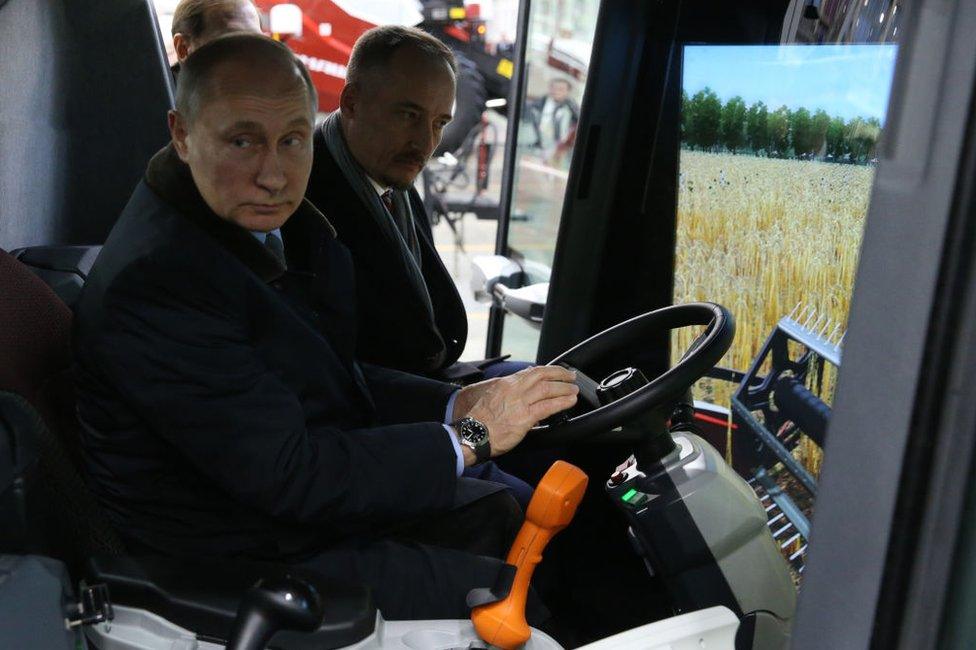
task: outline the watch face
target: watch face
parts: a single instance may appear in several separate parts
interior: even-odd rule
[[[471,419],[467,419],[462,422],[461,432],[464,439],[477,446],[486,442],[488,438],[488,432],[486,427],[478,421]]]

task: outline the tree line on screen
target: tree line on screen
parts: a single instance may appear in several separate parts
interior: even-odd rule
[[[842,118],[829,115],[820,108],[812,113],[803,107],[792,111],[784,105],[772,111],[760,100],[748,107],[740,96],[733,97],[724,104],[710,88],[706,87],[689,98],[682,90],[681,135],[683,147],[712,152],[747,153],[772,157],[841,162],[864,164],[872,160],[881,125],[877,118],[856,117],[846,121]]]

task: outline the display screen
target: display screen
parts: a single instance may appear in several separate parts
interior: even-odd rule
[[[746,370],[778,320],[800,304],[824,316],[840,334],[845,327],[860,243],[891,86],[897,46],[892,44],[864,45],[711,46],[691,45],[684,47],[674,303],[708,300],[728,306],[737,320],[737,335],[732,349],[720,365]],[[730,385],[706,381],[697,387],[695,396],[727,406]],[[672,358],[678,359],[696,335],[691,330],[674,337]]]

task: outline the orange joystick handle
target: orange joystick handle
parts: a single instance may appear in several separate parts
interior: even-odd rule
[[[536,566],[542,560],[542,551],[554,535],[567,526],[573,517],[586,489],[588,478],[582,470],[564,461],[555,461],[536,488],[529,505],[525,520],[507,557],[507,562],[517,568],[509,595],[502,600],[475,608],[472,613],[472,622],[481,640],[505,650],[513,650],[526,642],[532,634],[525,618],[526,600],[531,577]]]

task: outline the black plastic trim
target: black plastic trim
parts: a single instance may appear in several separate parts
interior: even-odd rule
[[[509,256],[508,241],[509,224],[511,220],[518,133],[526,84],[526,72],[525,67],[531,0],[521,0],[519,9],[514,67],[515,73],[508,100],[506,143],[505,154],[499,203],[499,213],[496,233],[495,254]],[[485,354],[486,358],[500,356],[503,335],[505,314],[504,310],[498,306],[492,305],[489,311]]]
[[[224,642],[230,637],[240,601],[245,592],[261,579],[289,575],[309,582],[324,600],[324,615],[319,629],[312,633],[280,632],[273,637],[271,646],[285,650],[324,650],[345,647],[367,638],[374,630],[377,611],[368,589],[364,585],[342,584],[327,580],[308,569],[279,564],[211,559],[187,560],[158,557],[96,556],[90,560],[86,571],[89,582],[107,584],[113,605],[144,609],[194,633],[200,637]]]

